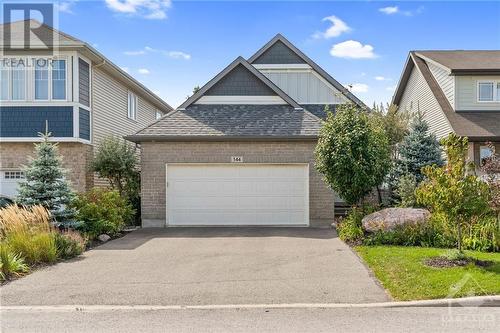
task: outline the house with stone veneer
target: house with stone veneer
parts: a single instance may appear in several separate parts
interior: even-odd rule
[[[392,101],[401,111],[410,112],[421,111],[429,125],[429,130],[439,138],[446,137],[449,133],[453,132],[460,136],[467,136],[469,140],[468,158],[479,167],[484,158],[491,156],[492,152],[490,148],[486,143],[491,142],[495,147],[496,152],[500,152],[500,51],[496,50],[483,51],[463,50],[454,51],[442,50],[435,51],[411,51],[408,57]]]
[[[284,37],[278,34],[247,60],[242,57],[237,58],[179,107],[152,124],[127,137],[131,141],[141,145],[141,188],[142,222],[144,227],[186,226],[268,225],[293,226],[330,225],[334,216],[335,194],[324,182],[314,166],[314,151],[327,104],[333,112],[337,105],[349,102],[367,108],[362,102]]]
[[[23,176],[21,168],[28,160],[34,151],[33,143],[39,141],[38,132],[45,132],[46,124],[52,135],[52,140],[58,143],[64,167],[69,171],[67,175],[73,188],[77,191],[89,190],[97,180],[89,167],[95,149],[102,139],[111,135],[122,137],[134,133],[173,109],[168,104],[88,44],[69,35],[34,20],[9,23],[0,25],[0,36],[4,36],[4,29],[10,29],[10,46],[13,50],[6,51],[6,41],[2,37],[0,68],[0,196],[13,197],[17,194],[17,183]],[[31,33],[29,47],[25,46],[24,29],[26,24],[32,29],[36,29],[37,35]]]

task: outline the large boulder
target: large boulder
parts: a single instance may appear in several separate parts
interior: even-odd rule
[[[368,232],[385,231],[393,230],[398,226],[413,224],[421,224],[426,222],[430,215],[429,211],[425,209],[409,208],[387,208],[365,216],[362,220],[362,226],[364,230]]]

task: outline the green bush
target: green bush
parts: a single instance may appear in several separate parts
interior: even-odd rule
[[[18,276],[26,272],[28,272],[29,268],[25,263],[23,258],[19,254],[15,254],[10,247],[6,244],[0,243],[0,281],[8,279],[12,276]]]
[[[57,250],[57,254],[59,258],[64,259],[69,259],[75,257],[79,255],[84,251],[86,243],[85,240],[78,232],[69,230],[59,233],[55,233],[55,242]]]
[[[429,222],[429,224],[416,224],[396,227],[394,230],[388,231],[379,231],[369,235],[365,238],[364,243],[366,245],[389,245],[410,246],[433,247],[440,247],[447,248],[455,246],[455,239],[441,233]]]
[[[92,240],[101,234],[115,235],[121,231],[125,225],[131,223],[134,215],[134,211],[130,204],[116,191],[112,191],[105,189],[96,188],[86,193],[79,195],[77,199],[73,202],[73,206],[78,210],[77,219],[82,222],[78,228],[78,230],[88,235]]]
[[[427,177],[419,186],[415,192],[418,203],[428,208],[433,213],[438,213],[444,215],[448,223],[453,223],[457,231],[457,247],[460,252],[462,249],[462,231],[464,227],[470,227],[471,222],[480,217],[489,213],[489,189],[487,184],[474,175],[469,172],[469,169],[474,167],[466,162],[466,158],[468,146],[468,141],[466,137],[459,137],[453,133],[440,141],[443,146],[447,156],[447,164],[443,167],[433,165],[424,167],[421,172]]]
[[[362,227],[361,221],[364,216],[361,209],[356,208],[352,208],[348,215],[343,219],[339,223],[337,227],[338,234],[341,239],[346,242],[351,243],[355,243],[360,241],[364,238],[364,233]]]
[[[380,231],[366,236],[363,242],[366,245],[390,245],[453,248],[457,243],[458,234],[455,223],[449,222],[446,215],[441,213],[434,213],[427,222],[426,224],[400,226],[391,231]],[[487,252],[496,251],[500,251],[500,233],[495,216],[487,216],[462,225],[463,232],[462,239],[463,249]]]
[[[396,193],[399,198],[399,207],[414,207],[416,203],[415,191],[417,184],[415,175],[410,174],[405,174],[399,178],[396,190]]]
[[[496,252],[500,251],[500,228],[498,224],[496,216],[492,215],[473,219],[472,222],[464,226],[464,231],[462,240],[463,246],[466,249],[488,252],[492,251]]]

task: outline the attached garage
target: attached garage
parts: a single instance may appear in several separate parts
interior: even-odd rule
[[[170,226],[191,226],[195,225],[216,226],[245,225],[272,225],[305,226],[309,225],[309,164],[226,164],[213,163],[209,164],[167,164],[166,169],[167,188],[166,195],[166,223]]]
[[[18,184],[24,177],[24,173],[19,170],[10,170],[8,171],[0,171],[0,196],[7,197],[11,199],[15,198],[18,192]]]

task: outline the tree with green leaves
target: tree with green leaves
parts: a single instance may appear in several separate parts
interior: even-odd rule
[[[460,137],[453,133],[447,137],[442,139],[441,144],[444,148],[447,158],[447,164],[441,167],[436,165],[430,165],[423,167],[422,171],[426,178],[415,191],[417,202],[427,207],[434,213],[439,213],[444,215],[449,223],[456,225],[457,235],[457,248],[462,253],[462,226],[471,223],[472,218],[489,212],[488,202],[489,196],[489,192],[488,185],[473,174],[470,170],[474,168],[473,163],[467,163],[466,161],[468,146],[468,141],[467,137]]]
[[[336,113],[328,112],[327,118],[320,131],[318,142],[315,152],[317,169],[323,176],[328,185],[348,203],[352,205],[359,204],[362,199],[377,186],[381,184],[388,171],[390,164],[390,152],[389,141],[385,132],[378,122],[373,122],[367,112],[352,104],[344,104],[336,108]]]
[[[30,159],[30,161],[23,169],[25,179],[19,183],[19,191],[15,202],[27,206],[40,205],[49,210],[55,221],[63,223],[70,220],[76,212],[68,207],[75,196],[64,176],[66,172],[62,167],[62,160],[57,149],[57,144],[49,141],[51,134],[47,132],[45,134],[39,133],[43,141],[35,144],[35,157]]]
[[[442,166],[444,163],[442,156],[442,151],[438,141],[435,135],[429,133],[429,128],[421,113],[417,113],[411,124],[409,135],[405,136],[398,148],[398,157],[395,168],[395,177],[396,181],[401,176],[405,174],[409,174],[414,176],[418,185],[423,179],[422,168],[426,166],[433,165]]]
[[[387,104],[385,107],[382,103],[379,105],[374,104],[371,115],[375,120],[380,122],[380,124],[384,129],[387,135],[391,149],[392,157],[395,161],[397,153],[397,146],[408,133],[408,126],[410,118],[410,113],[401,111],[394,105]]]
[[[138,158],[133,146],[122,139],[114,136],[110,136],[102,140],[98,147],[92,163],[93,170],[97,173],[99,177],[107,179],[109,181],[111,188],[117,190],[121,195],[125,195],[128,188],[132,186],[129,182],[136,181],[138,170]]]

